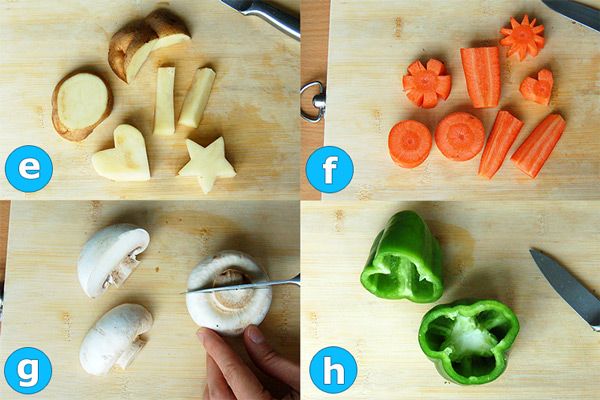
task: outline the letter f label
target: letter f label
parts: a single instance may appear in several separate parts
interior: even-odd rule
[[[338,157],[336,156],[331,156],[326,159],[324,164],[322,166],[325,172],[325,184],[332,184],[332,175],[333,170],[337,168]]]

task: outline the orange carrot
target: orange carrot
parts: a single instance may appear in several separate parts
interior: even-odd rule
[[[413,168],[421,164],[429,155],[432,145],[432,137],[428,128],[423,124],[417,121],[411,120],[406,120],[400,122],[393,126],[389,134],[388,141],[388,147],[390,155],[394,162],[398,165],[405,168]]]
[[[500,42],[501,45],[510,47],[508,54],[509,58],[513,54],[518,54],[521,61],[529,54],[534,58],[545,45],[545,40],[540,34],[545,30],[543,25],[534,26],[537,20],[535,18],[530,22],[527,14],[525,14],[521,23],[519,24],[515,18],[511,17],[510,22],[512,29],[507,28],[503,28],[499,31],[505,36]]]
[[[548,105],[550,99],[554,81],[553,80],[553,75],[551,71],[547,69],[542,69],[537,74],[538,80],[528,77],[524,79],[520,87],[520,91],[524,98],[543,105]]]
[[[461,58],[467,86],[467,90],[470,97],[475,108],[480,108],[497,107],[500,97],[501,89],[499,51],[497,47],[482,47],[480,48],[461,48]]]
[[[461,161],[470,160],[480,152],[484,145],[485,135],[483,124],[478,118],[471,114],[464,112],[456,112],[450,114],[440,121],[435,132],[435,140],[437,146],[444,156],[452,160]]]
[[[513,155],[511,159],[519,169],[531,177],[535,179],[541,169],[547,160],[561,136],[566,126],[565,120],[558,114],[550,114],[537,126],[521,145]]]
[[[493,127],[484,149],[479,168],[478,175],[491,179],[502,165],[508,152],[518,135],[524,123],[507,111],[500,110],[498,113]]]
[[[420,107],[427,108],[432,108],[436,106],[439,98],[446,100],[450,94],[451,88],[451,76],[446,74],[445,66],[441,61],[434,59],[430,59],[427,63],[427,68],[418,60],[412,63],[408,68],[408,74],[403,76],[403,86],[407,96],[411,102]]]

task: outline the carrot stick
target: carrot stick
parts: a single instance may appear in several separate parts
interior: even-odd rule
[[[398,165],[405,168],[413,168],[421,164],[429,155],[432,145],[432,137],[428,128],[423,124],[417,121],[411,120],[400,121],[400,122],[393,126],[389,134],[388,141],[388,147],[391,158]]]
[[[558,114],[550,114],[537,126],[521,145],[513,155],[511,159],[519,169],[531,177],[535,179],[549,157],[563,133],[566,126],[565,120]]]
[[[412,63],[408,68],[408,74],[403,77],[403,87],[410,101],[419,107],[428,108],[434,108],[438,103],[438,99],[447,99],[451,90],[451,76],[446,74],[445,66],[441,61],[434,59],[430,59],[427,63],[426,67],[418,60]]]
[[[499,55],[499,51],[497,47],[482,47],[480,48],[461,48],[461,58],[467,86],[467,90],[470,97],[475,108],[481,108],[496,107],[499,101],[501,92],[501,85]]]
[[[484,149],[480,164],[478,175],[491,179],[503,164],[507,154],[518,135],[524,123],[507,111],[500,110],[498,113],[493,127]]]
[[[464,161],[474,158],[482,149],[484,144],[485,136],[484,128],[482,123],[478,118],[471,114],[464,112],[456,112],[450,114],[440,121],[435,132],[435,140],[437,146],[444,156],[452,160],[459,161]]]
[[[530,77],[526,77],[521,84],[519,89],[524,98],[543,105],[548,105],[549,103],[553,86],[553,75],[551,71],[547,69],[543,69],[538,72],[538,80]]]

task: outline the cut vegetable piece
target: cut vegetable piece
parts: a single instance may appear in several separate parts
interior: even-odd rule
[[[205,194],[210,193],[217,178],[232,178],[237,174],[225,157],[225,146],[223,137],[219,137],[215,141],[205,148],[198,144],[188,139],[186,143],[190,157],[190,161],[179,171],[179,176],[196,176],[202,189]]]
[[[524,79],[520,87],[520,91],[524,98],[543,105],[548,105],[549,103],[553,86],[553,75],[551,71],[547,69],[542,69],[537,73],[538,79],[528,77]]]
[[[558,114],[550,114],[537,126],[516,151],[511,158],[517,167],[532,178],[536,178],[539,172],[549,157],[560,138],[566,126],[565,120]]]
[[[507,111],[500,110],[497,116],[495,122],[486,144],[481,160],[478,175],[491,179],[503,164],[507,154],[522,128],[524,123]]]
[[[135,21],[126,25],[112,36],[109,46],[108,60],[112,69],[119,78],[127,83],[133,81],[150,54],[154,50],[190,40],[191,36],[182,21],[165,9],[160,9],[153,12],[141,21]]]
[[[164,67],[162,68],[158,68],[157,75],[155,112],[154,135],[173,135],[175,132],[175,127],[174,104],[173,96],[175,76],[175,67]]]
[[[510,22],[512,29],[508,28],[503,28],[499,31],[506,36],[499,43],[504,46],[510,47],[508,54],[509,57],[514,54],[518,54],[519,58],[522,62],[528,53],[534,58],[545,45],[545,40],[541,35],[544,30],[544,26],[542,25],[535,26],[536,20],[535,18],[530,22],[527,14],[525,14],[520,25],[515,18],[511,17]]]
[[[209,100],[211,90],[216,76],[215,72],[209,68],[197,69],[191,85],[185,97],[178,123],[191,128],[197,128],[199,125],[203,115],[204,111]]]
[[[430,59],[427,63],[427,68],[418,60],[412,63],[408,68],[408,74],[403,77],[403,86],[409,100],[419,107],[428,108],[432,108],[436,106],[439,98],[446,100],[450,94],[451,88],[451,76],[446,74],[444,65],[441,61],[434,59]]]
[[[88,137],[97,126],[110,115],[113,105],[113,96],[109,87],[101,77],[92,73],[72,73],[63,78],[55,87],[52,97],[52,121],[55,129],[60,136],[70,141],[81,141]]]
[[[497,47],[482,47],[478,48],[461,48],[461,58],[466,81],[468,94],[475,108],[484,108],[495,107],[498,105],[501,93],[501,85],[499,55],[499,51]]]
[[[435,140],[437,146],[444,156],[451,160],[460,161],[464,161],[469,160],[476,156],[483,148],[485,137],[485,131],[482,123],[478,118],[471,114],[464,112],[456,112],[450,114],[440,121],[435,132]]]
[[[124,124],[117,127],[114,132],[114,136],[115,148],[101,151],[92,155],[92,163],[94,168],[98,174],[106,178],[116,181],[145,181],[150,179],[150,174],[144,138],[140,131],[133,126]]]
[[[389,134],[388,141],[388,147],[391,158],[398,165],[405,168],[413,168],[421,164],[429,155],[432,145],[432,136],[428,128],[423,124],[417,121],[410,120],[406,120],[400,122],[393,126]]]

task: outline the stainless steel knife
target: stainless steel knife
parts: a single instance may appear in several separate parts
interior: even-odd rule
[[[222,0],[220,1],[246,16],[252,15],[257,16],[265,20],[278,29],[293,38],[299,41],[301,36],[300,31],[300,21],[298,17],[288,14],[277,8],[262,1],[242,0]]]
[[[545,5],[564,16],[585,26],[600,32],[600,10],[571,0],[541,0]]]
[[[280,285],[293,284],[299,286],[301,285],[301,275],[299,274],[294,277],[290,279],[282,280],[260,282],[256,282],[247,284],[242,284],[226,286],[206,288],[192,289],[185,292],[179,294],[202,293],[208,293],[215,292],[236,290],[245,289],[254,289],[271,286]]]
[[[573,276],[563,267],[556,261],[547,255],[535,249],[530,249],[531,255],[542,273],[551,285],[566,302],[591,326],[594,331],[600,332],[600,300],[586,288]]]

